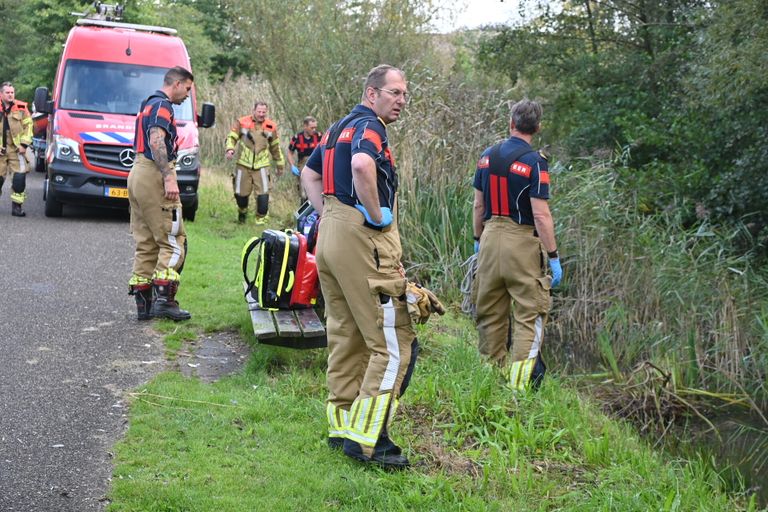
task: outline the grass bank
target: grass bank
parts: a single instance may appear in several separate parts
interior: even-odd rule
[[[183,341],[203,332],[234,329],[255,346],[252,358],[244,372],[209,385],[168,370],[131,396],[131,427],[117,448],[109,511],[330,510],[638,510],[755,510],[755,504],[726,483],[706,460],[676,460],[650,449],[629,427],[606,418],[592,401],[579,396],[564,378],[554,372],[538,394],[515,396],[502,386],[500,374],[477,357],[474,330],[466,319],[454,313],[418,329],[423,350],[415,377],[399,411],[392,433],[408,450],[415,468],[395,474],[361,466],[325,446],[324,396],[325,351],[294,351],[255,345],[242,295],[239,256],[243,242],[256,233],[255,227],[235,225],[235,207],[225,178],[220,174],[205,175],[197,221],[188,225],[191,248],[178,299],[194,316],[188,324],[155,323],[165,333],[170,358]],[[273,206],[274,227],[289,227],[292,202],[288,197],[291,183],[287,178],[276,185],[282,196]]]

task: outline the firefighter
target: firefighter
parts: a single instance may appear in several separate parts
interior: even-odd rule
[[[306,195],[300,181],[300,171],[306,163],[314,149],[318,144],[323,134],[317,130],[317,122],[315,118],[311,116],[306,116],[303,121],[303,130],[294,135],[290,142],[287,154],[287,159],[291,167],[292,173],[299,178],[297,181],[299,195],[302,202],[306,199]],[[297,152],[298,161],[294,161],[293,152]]]
[[[173,67],[166,73],[162,88],[149,96],[141,105],[136,121],[134,144],[136,159],[128,178],[131,230],[136,243],[132,276],[129,282],[129,293],[135,296],[139,321],[153,318],[169,318],[176,321],[189,319],[192,315],[180,308],[175,298],[186,253],[186,235],[183,223],[175,161],[177,154],[177,128],[175,123],[173,105],[179,105],[188,97],[193,83],[193,75],[183,67]]]
[[[478,162],[474,180],[473,230],[478,261],[475,283],[479,352],[503,368],[510,387],[515,390],[538,386],[546,370],[541,354],[544,329],[551,306],[550,289],[559,285],[562,275],[555,238],[553,221],[548,204],[550,183],[547,160],[530,146],[532,138],[540,129],[542,109],[536,101],[522,100],[511,107],[510,138],[485,150]],[[512,300],[514,324],[510,350],[508,336]],[[552,273],[551,277],[546,274],[546,261]]]
[[[285,164],[279,145],[279,140],[276,123],[267,117],[268,106],[265,102],[257,101],[251,115],[239,118],[233,125],[227,136],[225,157],[229,160],[234,158],[236,148],[240,142],[240,150],[233,179],[234,196],[238,209],[238,222],[244,223],[247,217],[249,197],[253,191],[256,196],[256,224],[265,224],[268,219],[268,210],[271,160],[275,164],[278,176],[282,174]]]
[[[28,148],[32,142],[32,133],[33,123],[26,103],[19,101],[15,99],[15,89],[11,82],[4,82],[0,87],[0,98],[2,106],[2,146],[0,146],[0,193],[7,175],[11,174],[11,194],[12,208],[11,212],[13,216],[22,217],[27,216],[22,206],[26,197],[26,174],[29,168],[26,159]]]
[[[391,468],[402,468],[410,465],[400,448],[389,439],[387,431],[414,368],[418,346],[406,303],[406,278],[401,262],[402,251],[397,225],[396,195],[398,180],[386,126],[398,119],[407,102],[407,87],[404,72],[391,66],[381,65],[370,71],[365,82],[361,103],[327,132],[301,172],[302,183],[313,206],[321,215],[317,249],[317,262],[327,318],[328,358],[327,382],[329,389],[326,411],[329,424],[329,447],[342,447],[346,455],[361,461]]]

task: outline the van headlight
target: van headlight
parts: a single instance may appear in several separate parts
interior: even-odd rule
[[[189,148],[191,149],[180,150],[178,153],[176,162],[179,170],[184,171],[196,171],[199,167],[199,156],[198,158],[199,148]]]
[[[79,148],[79,144],[73,140],[62,136],[54,135],[53,139],[54,145],[54,158],[77,163],[81,163]]]

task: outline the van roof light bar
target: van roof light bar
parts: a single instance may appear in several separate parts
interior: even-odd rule
[[[121,28],[139,31],[160,33],[170,35],[176,35],[178,30],[165,27],[114,22],[98,20],[94,19],[82,18],[76,21],[76,25],[87,26],[98,26],[112,28]]]

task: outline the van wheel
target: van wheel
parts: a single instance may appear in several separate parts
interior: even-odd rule
[[[45,166],[45,160],[44,156],[40,156],[35,158],[35,171],[41,173],[42,173],[46,171]]]
[[[182,215],[183,219],[188,221],[190,222],[194,222],[196,215],[197,208],[197,204],[195,204],[194,207],[190,208],[183,208],[182,211]]]
[[[54,190],[48,183],[46,187],[45,202],[45,207],[44,212],[46,217],[61,217],[63,209],[63,204],[56,199]]]

